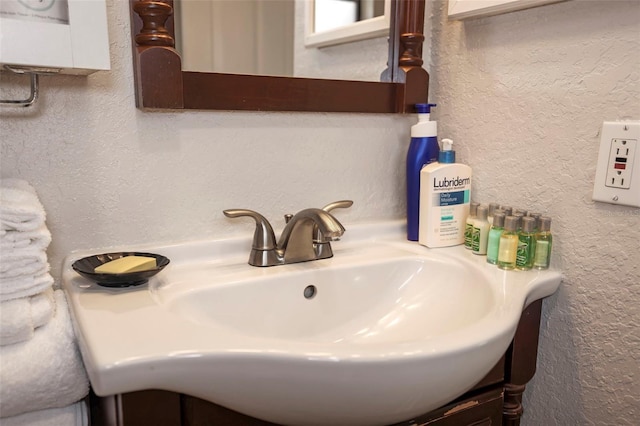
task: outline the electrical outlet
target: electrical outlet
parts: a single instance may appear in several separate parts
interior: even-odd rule
[[[592,200],[637,207],[640,207],[640,155],[636,155],[640,138],[640,121],[632,121],[628,122],[603,122],[599,153],[593,192]]]
[[[611,145],[607,167],[607,172],[605,184],[607,187],[629,189],[631,184],[631,179],[633,167],[635,150],[638,141],[634,139],[626,139],[616,138],[611,141]]]

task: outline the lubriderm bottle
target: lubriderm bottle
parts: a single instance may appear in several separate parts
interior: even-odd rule
[[[518,243],[518,234],[517,230],[518,226],[518,218],[514,216],[506,216],[505,221],[504,230],[500,238],[497,266],[501,269],[511,270],[515,269]]]
[[[439,161],[426,166],[421,170],[419,243],[428,247],[443,247],[464,244],[466,219],[469,214],[469,208],[471,193],[471,167],[455,162],[455,152],[452,148],[453,142],[449,139],[442,139],[443,148],[439,155]]]
[[[407,155],[406,168],[407,208],[407,239],[411,241],[417,241],[419,234],[420,196],[420,173],[423,167],[427,164],[438,161],[439,150],[439,146],[437,138],[437,122],[430,120],[430,108],[437,106],[434,104],[416,104],[415,107],[418,114],[418,123],[411,127],[411,141]]]
[[[552,245],[552,235],[550,230],[551,222],[551,218],[543,216],[539,218],[538,231],[535,238],[536,240],[536,247],[533,264],[533,267],[537,269],[548,269],[550,264],[551,251]]]

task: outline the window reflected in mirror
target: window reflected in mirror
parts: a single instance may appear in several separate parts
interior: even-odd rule
[[[314,32],[323,32],[365,20],[385,15],[385,0],[314,0]]]

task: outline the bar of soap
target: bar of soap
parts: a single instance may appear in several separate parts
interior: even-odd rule
[[[119,258],[105,263],[93,269],[97,273],[102,273],[115,274],[135,272],[150,270],[156,268],[156,259],[151,257],[131,255]]]

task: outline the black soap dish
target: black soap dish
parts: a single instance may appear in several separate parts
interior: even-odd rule
[[[71,266],[80,275],[102,286],[109,287],[125,287],[141,285],[147,283],[149,279],[158,273],[169,264],[170,260],[166,257],[158,254],[138,252],[118,252],[114,253],[108,253],[89,256],[75,261]],[[156,259],[156,267],[152,269],[141,271],[117,274],[103,273],[96,273],[95,268],[103,264],[122,257],[136,255],[137,256],[152,257]]]

